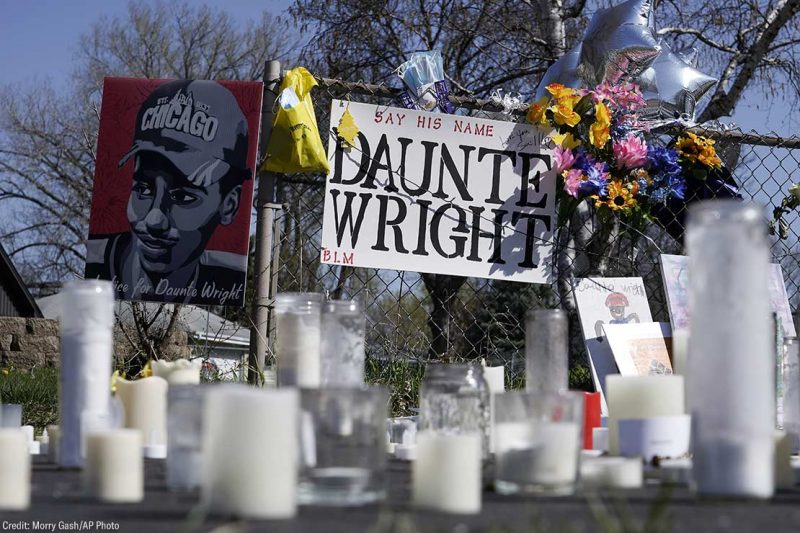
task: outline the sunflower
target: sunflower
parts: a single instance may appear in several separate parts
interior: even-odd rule
[[[689,132],[684,136],[680,137],[676,144],[676,149],[681,156],[693,163],[698,162],[712,168],[717,168],[721,167],[721,161],[716,152],[714,147],[715,141]]]
[[[614,211],[625,210],[631,209],[637,205],[637,201],[634,197],[638,190],[638,185],[636,184],[635,190],[630,189],[619,180],[612,180],[608,186],[608,194],[605,200],[599,198],[595,198],[595,207],[606,205]]]

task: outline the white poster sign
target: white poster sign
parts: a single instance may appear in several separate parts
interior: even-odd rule
[[[618,368],[604,331],[604,326],[610,324],[628,324],[653,322],[642,278],[589,278],[577,279],[574,287],[575,297],[596,390],[601,392],[603,413],[608,412],[604,392],[605,376],[618,373]]]
[[[552,240],[555,227],[556,174],[553,169],[551,131],[530,125],[333,100],[330,121],[334,129],[347,109],[360,129],[354,147],[348,147],[331,132],[328,155],[331,167],[326,186],[321,258],[322,263],[489,278],[543,284],[552,278]]]

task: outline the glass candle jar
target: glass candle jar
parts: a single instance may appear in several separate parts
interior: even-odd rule
[[[282,387],[289,386],[310,387],[319,387],[321,374],[320,365],[321,317],[322,295],[318,293],[309,293],[290,292],[276,294],[276,353],[278,385]]]
[[[768,284],[770,257],[766,235],[766,224],[761,208],[732,200],[714,200],[695,203],[690,207],[686,240],[689,257],[689,302],[690,332],[688,350],[688,383],[692,425],[693,477],[700,494],[769,498],[773,493],[773,436],[775,421],[775,353]]]
[[[360,305],[353,301],[339,300],[325,302],[322,306],[320,351],[321,361],[321,386],[326,387],[359,387],[364,385],[364,375],[365,353],[364,345],[365,329],[365,317]]]
[[[457,434],[478,432],[481,436],[482,458],[487,459],[490,449],[490,395],[481,365],[468,363],[458,364],[428,363],[420,394],[420,431],[431,429],[440,432]]]
[[[568,388],[568,318],[567,313],[559,309],[532,309],[526,315],[526,390],[536,392],[559,392]]]

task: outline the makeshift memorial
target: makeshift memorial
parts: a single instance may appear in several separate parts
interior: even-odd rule
[[[505,494],[532,492],[548,495],[564,495],[573,493],[578,472],[578,463],[581,446],[581,431],[583,419],[583,398],[581,393],[568,391],[554,392],[531,392],[511,391],[497,397],[495,401],[495,425],[494,430],[496,450],[495,487],[498,492]]]
[[[171,384],[168,389],[167,438],[166,485],[173,490],[192,490],[200,487],[202,479],[203,416],[206,394],[211,387],[190,384],[176,385]]]
[[[114,429],[95,432],[89,431],[86,436],[86,459],[83,479],[85,491],[91,497],[108,503],[133,503],[142,501],[144,497],[144,463],[142,453],[142,435],[138,429]]]
[[[322,293],[277,293],[275,311],[277,320],[276,327],[276,351],[278,386],[283,387],[291,386],[308,387],[319,387],[321,379],[320,356],[321,346],[321,317]]]
[[[125,416],[124,427],[139,430],[142,436],[141,440],[145,457],[154,458],[165,458],[167,453],[167,399],[168,383],[164,378],[152,376],[130,381],[120,377],[116,381],[116,396],[123,404]]]
[[[658,417],[674,417],[685,414],[684,397],[684,380],[682,376],[667,375],[625,376],[617,375],[611,375],[606,378],[607,395],[609,414],[608,422],[609,438],[609,453],[613,455],[620,455],[620,437],[618,424],[619,420],[638,419],[650,419]]]
[[[203,482],[201,490],[202,502],[212,513],[257,519],[283,519],[293,517],[296,513],[299,418],[299,392],[295,389],[252,389],[243,385],[218,385],[208,392],[203,419]]]
[[[629,376],[667,374],[673,374],[670,354],[671,342],[671,331],[668,323],[636,323],[634,324],[606,324],[603,328],[610,348],[612,352],[620,374]]]
[[[199,358],[192,361],[185,359],[179,359],[174,361],[155,360],[150,362],[150,366],[153,376],[164,378],[170,385],[187,384],[200,384],[200,371],[202,366],[202,362]]]
[[[690,208],[686,247],[689,255],[690,332],[687,374],[692,425],[693,476],[700,494],[769,498],[774,490],[773,461],[774,452],[773,437],[775,418],[775,372],[768,286],[770,257],[761,209],[729,199],[697,203]]]
[[[667,298],[668,309],[673,330],[689,328],[688,284],[689,274],[689,257],[680,255],[661,254],[660,259],[663,285],[665,294]],[[786,335],[792,337],[796,336],[796,331],[781,264],[771,262],[769,274],[769,295],[771,310],[779,315]]]
[[[60,314],[61,353],[59,401],[60,435],[59,442],[60,450],[58,454],[60,465],[66,467],[80,467],[83,463],[82,455],[83,443],[82,431],[85,426],[94,428],[105,423],[110,413],[111,398],[108,379],[111,374],[114,318],[114,291],[111,281],[91,280],[81,280],[67,283],[63,289],[64,301]]]
[[[16,429],[21,428],[22,422],[22,405],[18,404],[0,404],[0,428],[5,428]]]
[[[526,312],[525,323],[526,379],[526,390],[536,392],[556,392],[567,390],[569,386],[569,357],[568,318],[567,313],[560,309],[533,309]]]
[[[319,172],[326,173],[330,170],[322,143],[310,94],[311,89],[318,85],[313,75],[303,67],[297,67],[286,72],[283,77],[278,98],[278,104],[272,131],[267,148],[267,157],[261,170],[280,173]]]
[[[618,373],[614,357],[604,333],[604,324],[612,324],[647,323],[652,322],[649,305],[642,278],[585,278],[575,280],[573,286],[575,298],[596,391],[601,393],[602,414],[607,414],[607,401],[605,387],[606,375]]]
[[[594,450],[593,441],[593,429],[601,427],[601,396],[599,392],[583,392],[584,404],[583,413],[584,413],[582,434],[583,438],[583,450]]]
[[[353,301],[328,301],[322,304],[320,347],[321,371],[321,387],[359,387],[364,385],[365,359],[364,343],[366,322],[366,317],[360,305]]]
[[[22,429],[5,427],[0,429],[0,511],[15,511],[27,509],[30,504],[31,485],[30,481],[31,471],[31,460],[26,437]]]
[[[298,488],[298,500],[300,504],[310,504],[344,506],[357,506],[381,500],[385,497],[385,468],[386,464],[385,435],[388,400],[388,390],[381,387],[364,388],[339,388],[305,389],[301,391],[301,409],[310,421],[310,430],[301,434],[301,449],[311,448],[311,453],[301,454]]]
[[[427,363],[420,393],[420,406],[419,431],[430,430],[456,434],[467,433],[476,433],[481,435],[482,459],[488,458],[490,450],[491,415],[490,410],[490,393],[480,365],[468,363],[461,364]]]
[[[478,514],[481,509],[482,487],[482,435],[478,430],[456,433],[446,430],[426,429],[419,432],[417,436],[417,457],[412,466],[412,502],[416,506],[448,513],[463,514]]]
[[[410,109],[417,109],[427,111],[440,111],[446,113],[453,113],[453,107],[449,99],[449,90],[448,83],[445,78],[441,53],[437,50],[412,53],[409,59],[396,70],[407,89],[401,94],[401,100],[404,106]]]

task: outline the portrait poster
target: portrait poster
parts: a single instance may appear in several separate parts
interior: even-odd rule
[[[654,323],[611,324],[604,324],[604,331],[619,371],[620,375],[636,376],[673,374],[671,359],[671,329],[669,323],[662,322]]]
[[[244,305],[251,211],[263,91],[263,83],[196,80],[161,80],[106,77],[103,90],[89,230],[85,276],[113,281],[117,299],[209,305],[240,306]]]
[[[643,281],[639,276],[629,278],[577,278],[573,287],[582,330],[589,358],[590,366],[596,390],[601,393],[601,402],[603,414],[607,413],[607,406],[605,398],[605,376],[619,372],[611,349],[605,335],[604,326],[610,324],[652,323],[652,318]]]
[[[664,254],[660,255],[664,290],[666,294],[671,325],[673,329],[683,329],[689,327],[688,287],[689,265],[688,256]],[[796,337],[796,330],[783,275],[781,265],[774,263],[770,265],[769,286],[769,295],[772,311],[780,317],[782,326],[786,336],[791,337]]]
[[[556,173],[553,167],[551,130],[525,124],[333,100],[328,155],[331,169],[326,186],[323,221],[321,263],[446,274],[545,284],[552,279],[552,243],[555,227]],[[344,115],[359,128],[353,146],[338,139],[335,129]]]

